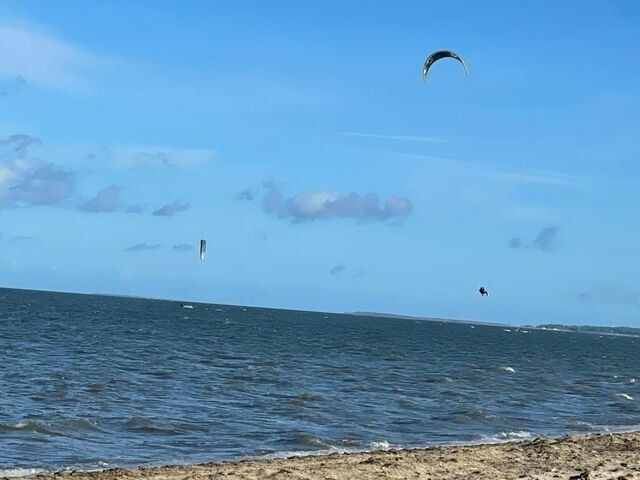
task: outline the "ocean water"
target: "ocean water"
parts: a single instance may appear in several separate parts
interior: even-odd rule
[[[640,338],[607,336],[489,326],[198,304],[187,310],[177,302],[116,297],[79,295],[1,289],[0,294],[0,475],[62,469],[82,469],[195,462],[255,457],[531,438],[541,434],[556,435],[568,432],[598,432],[636,428],[640,422]]]

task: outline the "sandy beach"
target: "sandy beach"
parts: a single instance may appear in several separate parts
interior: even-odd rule
[[[640,432],[633,433],[599,434],[584,436],[572,435],[554,439],[538,438],[532,441],[465,446],[453,446],[411,450],[393,450],[373,452],[299,457],[284,459],[225,462],[188,466],[168,466],[155,468],[115,469],[89,473],[83,472],[58,473],[50,476],[38,475],[38,478],[111,480],[124,478],[139,480],[154,479],[161,480],[206,479],[317,479],[321,480],[374,479],[492,479],[554,479],[591,480],[609,479],[622,480],[640,479]]]

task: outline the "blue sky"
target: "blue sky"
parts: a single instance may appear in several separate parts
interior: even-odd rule
[[[208,2],[139,2],[3,1],[0,10],[0,284],[8,287],[113,293],[250,305],[331,311],[376,311],[516,323],[560,322],[640,325],[640,252],[638,215],[640,104],[640,5],[633,1],[497,2]],[[471,70],[468,79],[454,60],[442,60],[432,68],[426,88],[419,75],[426,54],[443,47],[457,50]],[[208,257],[201,263],[193,249],[202,237],[208,240]],[[489,288],[489,298],[477,295],[480,284]]]

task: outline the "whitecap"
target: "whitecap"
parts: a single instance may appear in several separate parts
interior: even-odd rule
[[[617,393],[615,396],[620,399],[629,400],[633,400],[633,397],[625,393]]]
[[[629,381],[629,383],[634,384],[632,383],[636,383],[637,379],[635,378],[631,378]]]
[[[390,443],[384,440],[382,441],[375,441],[370,443],[369,446],[372,449],[377,450],[381,450],[390,449]]]
[[[509,366],[505,367],[501,367],[502,370],[507,371],[505,372],[515,373],[515,369]]]
[[[523,431],[514,431],[500,432],[497,437],[498,439],[519,440],[525,440],[533,437],[532,433],[527,431],[521,430]]]

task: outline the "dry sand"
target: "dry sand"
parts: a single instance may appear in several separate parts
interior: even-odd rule
[[[90,473],[76,472],[43,476],[37,478],[112,480],[117,479],[158,480],[209,479],[319,479],[323,480],[414,479],[493,479],[562,479],[585,480],[614,479],[619,480],[640,479],[640,432],[584,436],[567,436],[551,440],[542,438],[532,441],[485,445],[443,447],[415,450],[392,450],[368,453],[336,454],[325,456],[311,456],[272,460],[260,460],[214,463],[191,466],[169,466],[156,468],[116,469]]]

